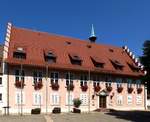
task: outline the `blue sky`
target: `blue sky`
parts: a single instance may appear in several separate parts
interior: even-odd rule
[[[15,26],[32,29],[40,31],[44,31],[61,35],[69,36],[73,37],[87,40],[90,34],[91,24],[94,24],[96,34],[98,38],[97,43],[107,44],[112,45],[121,46],[126,45],[138,56],[142,55],[142,46],[145,40],[150,39],[150,10],[149,8],[150,4],[150,0],[0,0],[0,42],[4,44],[4,39],[5,35],[7,22],[12,22]]]

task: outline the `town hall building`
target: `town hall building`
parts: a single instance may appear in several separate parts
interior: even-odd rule
[[[126,110],[144,110],[146,106],[145,103],[146,103],[145,99],[146,95],[145,90],[140,78],[145,75],[144,67],[140,63],[133,53],[129,49],[127,46],[119,47],[110,45],[96,44],[97,38],[94,32],[94,28],[92,26],[92,33],[88,40],[83,40],[42,32],[16,27],[9,23],[8,23],[6,36],[3,53],[3,81],[6,86],[6,98],[5,102],[7,107],[7,112],[12,113],[31,113],[31,109],[37,108],[41,108],[41,112],[50,114],[55,107],[59,107],[62,112],[71,112],[73,108],[73,98],[79,98],[82,102],[80,108],[82,112],[89,112],[103,108],[107,109]]]

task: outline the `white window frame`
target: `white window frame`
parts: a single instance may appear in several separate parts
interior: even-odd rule
[[[17,105],[21,105],[21,92],[19,91],[18,90],[15,94],[15,102]],[[25,104],[25,92],[22,92],[22,104]],[[19,101],[18,98],[18,94],[19,96]]]
[[[141,80],[136,80],[136,86],[137,88],[141,88]]]
[[[67,81],[69,85],[70,84],[72,83],[73,85],[73,82],[74,74],[69,72],[65,73],[66,82],[66,87],[67,85]],[[68,74],[68,79],[67,77]]]
[[[132,88],[132,79],[127,79],[127,88]]]
[[[137,95],[136,98],[136,104],[138,105],[142,105],[142,99],[143,101],[142,95]],[[142,98],[141,99],[141,101],[139,103],[139,98],[138,97]]]
[[[33,84],[38,82],[41,81],[42,81],[43,75],[42,71],[33,71]],[[35,78],[34,73],[38,74],[37,75]],[[41,72],[41,77],[40,75]]]
[[[112,79],[110,78],[105,82],[105,86],[110,87],[112,86]]]
[[[42,93],[36,92],[34,92],[33,95],[33,105],[38,105],[38,106],[42,105],[43,102],[43,98]],[[36,99],[36,97],[37,97],[37,98]]]
[[[117,88],[120,87],[122,87],[122,78],[118,78],[116,79],[117,87]]]
[[[50,95],[50,99],[51,105],[56,105],[56,106],[60,105],[60,95],[57,93],[53,93]]]
[[[117,95],[117,105],[121,106],[122,104],[123,106],[123,95]]]
[[[80,105],[84,106],[88,105],[88,98],[89,100],[88,95],[87,93],[83,93],[81,94],[80,95],[80,99],[82,102],[82,104]],[[85,99],[82,98],[85,98],[86,95],[86,101],[85,103]]]
[[[128,105],[132,105],[133,97],[132,95],[127,95],[127,103]],[[129,102],[129,97],[131,97],[131,100]]]
[[[66,93],[66,105],[73,105],[74,94],[72,93],[69,94],[69,93]],[[70,95],[70,97],[69,96]],[[70,98],[68,99],[68,98]],[[69,99],[71,99],[69,100]],[[69,101],[70,101],[70,102]]]
[[[83,86],[86,84],[87,84],[88,78],[89,77],[85,74],[82,74],[80,77],[80,87],[82,82]],[[83,78],[83,79],[82,80],[82,78]]]
[[[51,83],[53,79],[53,83],[56,83],[57,80],[59,83],[59,72],[54,72],[56,71],[50,73],[50,79]],[[54,78],[51,77],[51,74],[54,73]],[[56,74],[58,74],[58,78],[57,79]]]
[[[16,80],[18,76],[19,81],[23,80],[24,82],[25,80],[25,71],[23,69],[22,72],[24,72],[24,75],[21,74],[21,70],[20,69],[15,69],[14,72],[15,78],[14,76],[16,82],[18,80]],[[16,76],[16,71],[18,70],[19,74],[17,75]]]
[[[100,79],[98,75],[94,76],[93,77],[93,87],[95,83],[96,86],[100,85]]]

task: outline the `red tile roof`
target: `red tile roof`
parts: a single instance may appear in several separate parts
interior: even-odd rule
[[[52,68],[65,69],[72,70],[76,70],[87,71],[105,73],[123,75],[135,76],[139,76],[144,75],[141,71],[137,73],[138,72],[133,72],[132,70],[127,63],[134,63],[134,62],[122,48],[108,45],[97,44],[95,43],[90,43],[89,41],[81,40],[73,38],[55,35],[47,33],[41,32],[32,31],[32,30],[18,28],[13,26],[11,32],[10,44],[9,49],[8,58],[5,60],[10,64],[20,64],[20,62],[26,65],[46,67],[46,63],[44,59],[44,51],[47,50],[52,50],[57,57],[57,59],[56,63],[52,64],[47,64]],[[25,49],[27,55],[26,56],[26,60],[19,61],[18,59],[13,58],[13,52],[16,48],[16,46],[19,47],[23,47],[23,49]],[[72,65],[69,58],[68,54],[75,54],[79,56],[82,60],[82,65]],[[103,62],[105,62],[104,68],[96,68],[93,63],[91,59],[91,57],[97,57],[97,59],[102,59]],[[114,59],[118,61],[124,66],[122,71],[116,70],[113,66],[110,60]]]

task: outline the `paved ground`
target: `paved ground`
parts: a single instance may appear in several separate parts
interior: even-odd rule
[[[15,115],[11,115],[9,116],[0,116],[0,122],[46,122],[46,120],[44,116],[42,115],[31,115],[33,116],[29,115],[25,115],[21,116]]]
[[[57,114],[43,115],[27,115],[19,116],[15,115],[5,116],[0,116],[0,122],[150,122],[150,111],[125,111],[127,112],[121,111],[115,111],[111,112],[104,113],[104,112],[85,113],[80,114],[66,113]]]
[[[127,112],[121,111],[115,111],[106,113],[101,112],[97,113],[83,114],[67,114],[53,115],[52,113],[51,118],[52,118],[54,122],[143,122],[141,121],[146,122],[150,122],[150,112],[140,111],[125,111]]]

